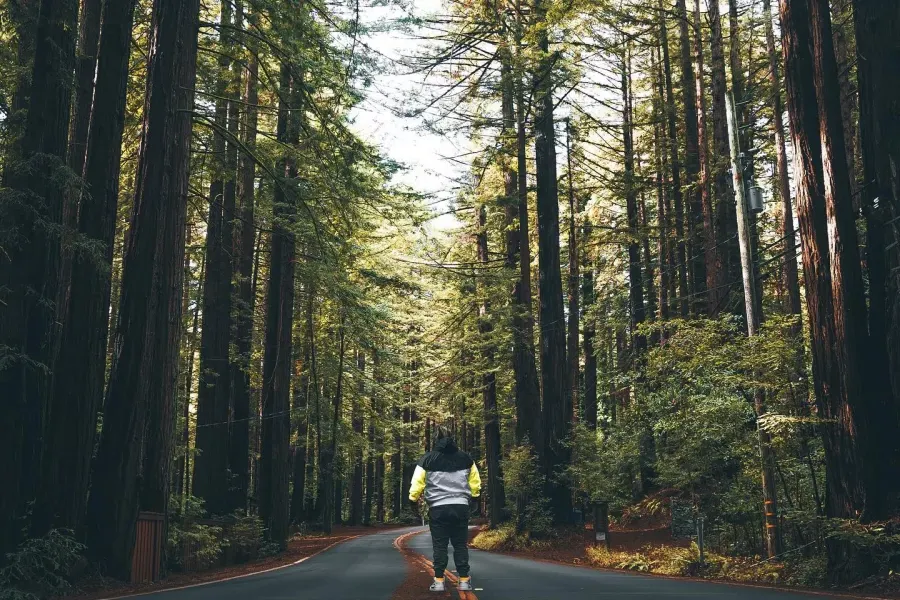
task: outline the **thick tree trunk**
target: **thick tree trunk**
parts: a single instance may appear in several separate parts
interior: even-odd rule
[[[236,508],[245,507],[250,490],[249,479],[250,443],[251,365],[255,304],[256,300],[253,287],[254,243],[256,234],[255,199],[255,153],[258,119],[258,58],[252,41],[248,62],[246,82],[244,90],[245,114],[242,137],[245,150],[240,156],[238,196],[240,203],[240,218],[237,222],[234,257],[237,274],[235,324],[234,334],[236,355],[232,363],[232,375],[231,393],[233,417],[228,445],[233,498],[231,505]],[[256,23],[255,14],[251,13],[247,20],[252,24]]]
[[[97,95],[94,104],[95,114],[107,117],[93,119],[88,136],[89,147],[84,173],[85,191],[81,204],[79,233],[103,247],[102,259],[82,252],[74,257],[72,283],[54,380],[47,440],[42,465],[42,485],[34,509],[35,532],[42,532],[53,526],[81,530],[87,498],[90,462],[94,449],[97,413],[104,391],[113,251],[118,201],[121,146],[125,117],[126,88],[131,41],[131,31],[135,2],[110,3],[104,7],[104,26],[100,41],[97,74]]]
[[[677,0],[676,10],[679,28],[681,75],[685,128],[685,157],[684,161],[687,198],[688,225],[686,232],[690,257],[688,265],[689,276],[690,304],[692,315],[702,315],[706,313],[706,265],[704,253],[704,227],[702,189],[700,177],[700,156],[698,112],[695,73],[692,60],[692,48],[689,30],[689,21],[685,0]]]
[[[900,423],[900,288],[900,163],[900,50],[895,41],[900,37],[900,6],[888,0],[855,0],[856,37],[859,55],[867,58],[858,64],[861,143],[865,186],[860,190],[866,218],[866,260],[869,288],[869,327],[874,387],[885,390],[889,382],[893,396],[880,395],[885,405],[871,407],[879,414],[877,438],[887,458],[877,462],[880,471],[875,477],[884,487],[879,497],[886,500],[873,514],[874,519],[896,514],[898,507],[890,503],[889,498],[897,498],[897,487],[900,483],[900,436],[896,433]]]
[[[837,518],[854,518],[865,509],[866,471],[861,437],[865,431],[865,423],[856,405],[858,388],[858,381],[860,356],[848,356],[848,350],[857,342],[854,318],[865,319],[865,310],[856,316],[846,314],[848,306],[842,288],[853,285],[853,276],[845,280],[847,264],[840,242],[850,243],[845,236],[847,206],[839,207],[850,198],[834,202],[841,193],[839,181],[832,181],[826,190],[824,168],[833,176],[841,150],[837,141],[841,139],[840,122],[832,123],[833,112],[841,107],[823,93],[823,87],[836,72],[828,73],[827,58],[821,54],[831,42],[823,40],[825,28],[820,20],[814,28],[813,12],[821,19],[821,7],[812,11],[806,0],[780,0],[788,107],[795,160],[794,172],[798,180],[798,214],[803,245],[803,259],[807,304],[810,323],[814,389],[820,417],[830,422],[822,427],[826,467],[826,516]],[[849,545],[832,539],[828,544],[829,574],[834,581],[860,575],[852,563]],[[831,137],[822,146],[821,123]]]
[[[69,166],[75,174],[82,175],[88,142],[88,136],[94,92],[95,73],[98,57],[98,44],[100,33],[102,0],[84,0],[81,5],[79,20],[79,34],[75,72],[75,91],[69,137],[68,162]]]
[[[585,422],[589,428],[596,429],[598,413],[597,378],[597,359],[594,344],[596,332],[594,319],[589,316],[585,319],[583,331],[584,343],[584,384],[583,417]],[[593,268],[586,264],[582,274],[582,294],[585,313],[589,314],[595,302]]]
[[[172,401],[180,317],[184,226],[196,56],[199,1],[175,3],[158,0],[154,4],[151,50],[137,184],[125,259],[121,298],[115,335],[117,352],[114,358],[104,405],[104,425],[95,462],[88,511],[87,539],[91,554],[114,576],[127,577],[130,573],[137,508],[166,512],[171,455]],[[143,458],[144,474],[141,487],[138,483],[145,427],[149,441]]]
[[[288,488],[290,453],[290,411],[291,327],[294,300],[295,238],[292,226],[296,216],[296,199],[293,187],[282,181],[275,185],[274,208],[275,217],[271,239],[271,258],[269,272],[264,350],[262,411],[263,415],[260,457],[259,513],[267,529],[267,538],[284,549],[287,543],[289,519],[289,501]],[[292,81],[289,66],[282,65],[280,79],[280,98],[278,120],[278,140],[285,144],[296,144],[299,134],[299,116],[300,104],[295,101],[300,95],[301,81]],[[292,182],[298,172],[292,158],[286,156],[279,161],[275,172]]]
[[[543,56],[535,77],[535,160],[536,164],[540,292],[541,377],[542,381],[545,466],[548,483],[548,495],[555,523],[567,522],[571,515],[571,499],[568,485],[560,478],[561,471],[569,462],[569,451],[565,443],[570,429],[571,403],[571,387],[568,381],[566,353],[566,333],[560,264],[558,187],[555,143],[552,58],[548,53],[549,44],[545,29],[538,41],[538,49]],[[546,20],[546,9],[540,0],[533,5],[538,23]]]
[[[214,515],[223,515],[238,507],[232,505],[233,495],[229,493],[229,436],[231,393],[231,369],[230,365],[233,222],[234,210],[234,176],[227,168],[225,131],[228,126],[228,106],[230,59],[226,57],[229,44],[228,32],[232,24],[232,4],[224,1],[221,5],[221,28],[219,42],[226,50],[219,59],[218,83],[216,88],[215,127],[212,146],[214,178],[210,185],[206,240],[206,278],[203,284],[203,300],[200,357],[200,379],[197,402],[197,454],[193,475],[195,495],[204,500],[207,512]],[[230,193],[226,198],[224,179],[230,175]]]
[[[515,94],[515,116],[513,117],[512,98],[508,99],[504,105],[504,119],[508,127],[512,127],[511,118],[515,120],[516,150],[516,170],[510,176],[506,190],[509,195],[515,191],[517,203],[518,229],[518,260],[519,276],[514,290],[521,313],[519,345],[516,356],[521,363],[517,372],[516,439],[520,443],[527,439],[539,456],[543,458],[543,425],[541,411],[540,381],[538,377],[534,344],[534,320],[532,303],[531,270],[531,246],[527,176],[526,104],[523,80],[517,76],[515,82],[511,81],[512,71],[510,67],[508,83],[504,88],[506,96]],[[521,52],[521,8],[517,0],[516,41],[517,52]]]
[[[42,438],[48,411],[47,404],[59,333],[56,301],[60,298],[60,237],[55,231],[63,222],[63,209],[67,191],[61,182],[66,159],[71,101],[71,76],[75,63],[75,38],[78,4],[75,0],[41,0],[37,24],[34,60],[31,72],[31,89],[40,92],[31,94],[20,152],[24,163],[8,171],[9,188],[0,207],[0,235],[5,241],[0,263],[0,363],[0,413],[4,414],[0,432],[0,473],[4,482],[4,492],[0,501],[0,551],[14,548],[21,536],[19,518],[24,517],[35,494],[40,464]]]

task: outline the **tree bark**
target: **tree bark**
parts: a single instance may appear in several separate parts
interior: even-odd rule
[[[47,439],[42,466],[42,485],[34,509],[34,533],[43,532],[50,527],[63,527],[81,531],[87,498],[90,464],[95,442],[97,413],[104,391],[113,251],[119,188],[119,174],[132,25],[135,2],[129,1],[104,6],[104,25],[99,44],[95,108],[97,116],[90,124],[86,165],[84,172],[85,191],[81,204],[79,231],[82,236],[98,243],[103,250],[100,257],[81,252],[74,257],[71,286],[54,380]]]
[[[481,382],[484,414],[484,433],[488,475],[488,479],[489,527],[496,529],[504,519],[505,497],[501,467],[501,451],[500,418],[497,405],[497,389],[494,368],[495,345],[491,338],[494,328],[491,318],[487,289],[480,289],[481,299],[479,310],[479,329],[483,346],[482,353],[485,363]],[[489,261],[487,231],[487,214],[484,205],[480,205],[477,212],[478,226],[476,240],[478,261],[487,266]]]
[[[665,110],[668,135],[668,141],[671,176],[671,186],[673,202],[675,235],[675,248],[676,252],[678,292],[676,304],[680,315],[684,318],[688,317],[690,294],[688,287],[688,270],[686,250],[684,220],[684,206],[681,177],[681,165],[679,159],[676,120],[676,108],[673,88],[666,18],[660,1],[660,39],[662,50],[662,61],[665,80]]]
[[[365,352],[360,348],[357,352],[357,375],[359,379],[357,389],[357,395],[354,399],[352,410],[352,427],[356,437],[356,443],[354,447],[351,460],[353,469],[350,492],[350,525],[360,525],[363,521],[364,484],[363,457],[361,442],[363,438],[363,428],[364,424],[362,410],[365,393]]]
[[[861,147],[865,185],[860,188],[866,221],[866,260],[869,288],[869,327],[874,387],[886,390],[888,381],[893,395],[882,394],[881,399],[886,405],[871,407],[884,417],[876,421],[878,439],[887,458],[877,463],[881,470],[876,476],[884,487],[878,498],[886,500],[897,497],[900,450],[897,432],[900,423],[900,299],[900,174],[900,50],[895,42],[900,38],[900,7],[889,1],[875,0],[854,0],[857,47],[861,59],[858,65]],[[880,519],[896,512],[898,507],[888,501],[880,505],[873,516]]]
[[[293,485],[291,498],[290,515],[290,523],[298,523],[305,520],[305,503],[307,460],[308,412],[310,389],[310,354],[311,342],[308,323],[313,308],[312,287],[308,283],[305,289],[307,300],[302,311],[298,310],[293,324],[296,328],[295,336],[298,338],[294,346],[296,350],[295,362],[296,374],[292,392],[292,423],[296,423],[296,441],[293,447]],[[305,312],[307,318],[302,318]]]
[[[696,316],[706,314],[706,264],[704,254],[704,228],[702,186],[700,178],[700,156],[698,106],[688,15],[685,0],[677,0],[676,8],[679,27],[681,74],[685,128],[684,138],[685,142],[685,185],[687,192],[688,225],[686,232],[690,257],[688,264],[691,313]]]
[[[798,185],[797,201],[806,285],[807,310],[810,322],[814,391],[820,417],[829,421],[822,429],[826,467],[826,516],[836,518],[854,518],[864,509],[866,471],[860,446],[865,424],[856,404],[855,389],[847,389],[846,384],[856,385],[860,370],[857,361],[865,358],[848,356],[847,350],[856,342],[853,317],[846,314],[847,305],[841,287],[852,285],[852,277],[844,281],[846,257],[841,257],[840,242],[850,243],[844,236],[846,220],[836,217],[847,208],[836,206],[835,195],[841,193],[831,181],[826,192],[824,168],[835,176],[836,154],[842,158],[837,141],[841,140],[840,122],[834,123],[828,112],[840,109],[821,92],[829,76],[826,57],[821,54],[830,43],[825,41],[821,10],[811,7],[806,0],[780,0],[786,79],[787,100]],[[842,580],[856,575],[848,544],[832,539],[828,544],[829,577],[834,580]],[[827,134],[838,138],[820,136],[822,123]],[[832,106],[819,106],[822,100]],[[857,318],[866,318],[864,310]]]
[[[232,363],[232,379],[231,390],[233,417],[228,445],[229,451],[229,468],[232,475],[233,507],[246,506],[250,489],[249,480],[250,444],[251,366],[255,306],[256,300],[253,287],[254,243],[256,232],[255,199],[255,157],[258,117],[258,74],[259,68],[255,42],[251,40],[244,93],[245,113],[242,133],[244,150],[240,155],[238,196],[240,203],[240,217],[235,237],[236,243],[234,254],[237,270],[235,325],[235,345],[236,355]],[[247,17],[251,25],[256,24],[256,15],[252,11]]]
[[[727,171],[728,139],[725,117],[725,102],[726,78],[721,19],[718,4],[715,0],[708,0],[708,18],[711,29],[711,52],[712,138],[713,144],[710,162],[713,189],[715,245],[715,268],[710,277],[708,273],[708,286],[710,290],[710,315],[716,317],[726,306],[730,288],[725,286],[738,279],[736,221]]]
[[[200,357],[200,379],[197,402],[197,451],[193,476],[195,495],[204,500],[207,513],[221,516],[232,511],[234,496],[229,491],[229,442],[231,379],[230,353],[231,331],[231,300],[233,265],[232,258],[234,202],[234,177],[226,167],[226,130],[228,126],[228,105],[230,60],[227,56],[230,43],[228,32],[232,24],[232,4],[226,1],[221,3],[221,23],[219,43],[223,48],[218,65],[215,114],[212,149],[214,178],[210,184],[206,242],[206,278],[203,285],[203,300]],[[224,180],[230,175],[230,194],[226,195]]]
[[[545,465],[548,483],[548,495],[554,520],[557,524],[567,522],[571,514],[571,501],[569,487],[560,477],[561,471],[569,461],[569,451],[565,443],[569,433],[571,409],[571,388],[568,381],[566,353],[566,333],[560,264],[558,187],[555,143],[552,58],[548,53],[549,42],[544,28],[538,40],[538,49],[542,56],[535,78],[535,158],[536,162],[540,298],[541,377],[542,381]],[[546,22],[546,9],[541,0],[535,0],[534,9],[538,23]]]
[[[294,188],[287,183],[295,179],[297,172],[293,158],[286,154],[276,165],[276,172],[285,178],[276,183],[274,199],[274,222],[271,237],[271,258],[268,283],[263,375],[264,383],[262,405],[263,411],[259,498],[259,514],[267,528],[267,538],[283,549],[287,544],[289,517],[288,479],[289,475],[290,404],[291,326],[294,299],[295,235],[292,229],[296,216],[296,199]],[[299,116],[300,104],[296,102],[302,82],[292,80],[289,66],[282,65],[280,77],[280,96],[278,120],[278,138],[283,144],[296,145],[299,134]]]
[[[647,349],[646,336],[636,331],[646,319],[640,242],[641,235],[639,218],[637,193],[634,183],[635,176],[631,102],[628,83],[630,75],[630,59],[627,55],[621,63],[621,77],[623,106],[622,121],[624,156],[624,178],[626,207],[629,235],[628,251],[629,267],[629,292],[632,336],[636,353],[642,353]]]
[[[527,174],[526,106],[525,102],[524,83],[521,76],[517,74],[512,82],[513,71],[510,66],[508,82],[503,91],[508,96],[515,95],[515,113],[513,118],[512,97],[504,105],[506,126],[512,129],[514,117],[516,141],[516,171],[511,173],[507,185],[507,193],[511,195],[514,190],[517,203],[518,229],[518,259],[519,277],[514,291],[521,311],[520,337],[517,357],[521,364],[517,372],[516,439],[521,444],[527,439],[541,458],[544,454],[540,382],[538,377],[534,344],[534,322],[531,280],[530,222],[529,217]],[[517,54],[522,55],[522,13],[520,4],[517,0],[515,39]]]
[[[165,513],[168,494],[168,471],[171,460],[172,396],[177,358],[177,336],[180,319],[184,224],[186,209],[187,167],[190,148],[199,2],[172,2],[157,0],[154,4],[151,49],[137,182],[126,252],[119,312],[115,331],[117,352],[111,369],[104,407],[104,425],[94,466],[87,520],[87,539],[91,554],[113,575],[127,578],[130,573],[135,523],[139,507]],[[149,441],[143,458],[144,472],[141,487],[138,483],[145,427]]]
[[[10,168],[7,177],[9,187],[0,206],[0,231],[4,250],[0,259],[0,368],[0,411],[4,416],[0,431],[0,469],[5,489],[0,505],[0,551],[13,549],[21,537],[19,518],[24,517],[35,495],[40,467],[42,437],[48,412],[48,401],[59,333],[57,307],[60,289],[60,236],[53,231],[62,225],[66,188],[59,184],[66,159],[71,101],[71,76],[75,61],[75,38],[78,4],[75,0],[42,0],[36,29],[34,61],[31,71],[31,89],[41,91],[30,95],[26,122],[20,150],[23,165]]]
[[[580,355],[579,350],[579,298],[580,294],[579,255],[579,249],[576,231],[576,213],[580,208],[575,198],[575,194],[572,170],[571,124],[567,118],[566,125],[567,190],[569,208],[568,257],[568,324],[567,341],[568,375],[571,388],[572,408],[571,422],[576,422],[576,417],[579,411],[578,404]]]

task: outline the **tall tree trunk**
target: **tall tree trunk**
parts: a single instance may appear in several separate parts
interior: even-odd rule
[[[296,442],[293,447],[293,481],[290,510],[290,523],[298,523],[306,519],[305,504],[307,461],[308,409],[310,389],[310,353],[311,341],[309,335],[308,318],[302,318],[304,313],[310,314],[313,309],[312,290],[309,284],[305,289],[307,300],[305,304],[297,303],[297,307],[302,306],[305,310],[296,309],[296,317],[293,324],[296,329],[295,334],[297,339],[294,343],[295,353],[296,377],[292,391],[292,422],[296,422]]]
[[[886,391],[888,381],[892,390],[892,397],[882,393],[881,399],[888,404],[871,408],[882,416],[875,423],[879,428],[877,437],[887,457],[877,462],[882,471],[875,476],[885,487],[879,497],[886,501],[873,516],[880,518],[896,513],[898,507],[890,505],[889,498],[897,498],[898,479],[896,474],[900,468],[900,436],[896,432],[900,422],[900,289],[900,164],[900,51],[895,41],[900,38],[900,7],[893,2],[880,0],[855,0],[856,37],[859,55],[867,59],[858,63],[860,127],[865,187],[860,190],[866,218],[866,260],[869,288],[869,328],[874,386]]]
[[[94,83],[98,54],[98,43],[100,35],[102,0],[84,0],[81,5],[79,20],[79,35],[75,68],[75,91],[69,137],[68,164],[74,173],[79,175],[83,173],[84,163],[87,152],[88,136],[94,92]]]
[[[890,387],[872,385],[871,356],[867,326],[867,311],[855,219],[842,122],[840,88],[834,50],[829,4],[820,0],[812,0],[810,4],[813,44],[814,72],[822,147],[822,161],[828,230],[834,317],[835,345],[842,383],[843,401],[853,414],[854,427],[840,434],[851,446],[846,450],[858,453],[855,475],[861,479],[856,509],[861,512],[863,519],[879,518],[880,504],[883,500],[877,465],[884,447],[877,437],[876,423],[882,417],[873,407],[889,406]],[[893,435],[884,440],[886,446],[897,438]],[[889,383],[885,377],[881,383]],[[845,461],[854,457],[842,457]]]
[[[688,215],[687,237],[690,256],[688,266],[690,278],[689,283],[691,312],[695,315],[702,315],[706,313],[706,274],[702,188],[700,177],[700,155],[697,95],[689,29],[689,20],[685,0],[677,0],[676,10],[679,28],[681,75],[685,128],[685,157],[684,161],[685,173],[685,186],[688,191],[687,203]]]
[[[780,232],[783,238],[782,283],[785,293],[785,307],[788,313],[799,317],[801,313],[801,300],[797,264],[797,244],[794,223],[794,214],[791,196],[785,144],[783,118],[784,108],[781,93],[781,79],[779,73],[779,60],[775,48],[770,0],[763,0],[763,7],[772,96],[773,124],[775,140],[776,164],[776,189],[782,205]]]
[[[89,147],[84,174],[85,192],[81,204],[79,233],[103,247],[102,259],[82,252],[74,257],[72,283],[60,346],[60,353],[54,379],[47,439],[42,466],[42,485],[34,509],[35,533],[53,526],[81,530],[87,498],[90,462],[94,449],[97,413],[104,391],[113,251],[119,188],[119,174],[132,24],[135,1],[104,5],[104,24],[99,46],[95,111],[106,118],[93,118],[88,136]]]
[[[679,159],[676,120],[676,110],[672,79],[668,37],[665,14],[660,1],[660,39],[662,50],[662,59],[665,81],[665,108],[668,137],[669,154],[672,182],[671,186],[674,208],[675,245],[677,266],[678,299],[676,304],[680,315],[685,319],[688,315],[689,305],[688,272],[685,237],[683,198],[681,176],[681,165]]]
[[[636,353],[643,353],[646,349],[646,337],[636,331],[643,323],[646,317],[644,303],[643,276],[641,265],[640,228],[636,189],[634,183],[635,176],[631,105],[628,83],[630,76],[630,59],[626,54],[621,65],[621,76],[623,107],[623,133],[626,209],[629,233],[628,254],[629,292],[632,336]],[[630,52],[627,48],[624,52]]]
[[[589,428],[596,429],[597,425],[598,406],[597,385],[597,360],[594,340],[596,335],[595,320],[590,314],[592,308],[595,302],[593,268],[586,264],[582,274],[582,293],[584,309],[586,317],[584,323],[583,333],[584,341],[584,384],[583,417],[585,422]]]
[[[1,501],[0,551],[14,548],[20,538],[21,524],[18,519],[25,516],[30,501],[34,498],[40,466],[41,449],[58,337],[56,303],[59,298],[60,236],[54,232],[62,223],[66,189],[60,184],[66,159],[71,101],[71,78],[75,63],[75,38],[78,4],[75,0],[42,0],[37,23],[34,60],[31,72],[31,89],[40,92],[31,94],[20,153],[25,164],[10,169],[8,190],[0,207],[0,233],[6,242],[0,261],[0,346],[3,350],[0,371],[0,411],[4,416],[0,431],[0,469],[5,489]]]
[[[568,257],[568,322],[567,343],[568,371],[569,383],[571,387],[572,405],[572,414],[570,418],[574,424],[578,413],[579,371],[580,360],[579,347],[579,298],[580,294],[579,255],[579,247],[576,232],[576,212],[580,210],[575,198],[575,194],[572,170],[571,124],[567,118],[566,125],[567,191],[569,208]]]
[[[197,403],[197,454],[193,476],[195,495],[204,500],[206,510],[212,515],[223,515],[238,507],[232,505],[233,495],[229,493],[229,438],[231,370],[230,363],[233,224],[234,206],[234,176],[227,168],[225,131],[228,127],[230,60],[227,56],[232,22],[232,4],[224,1],[221,5],[221,25],[219,42],[225,49],[219,59],[216,90],[215,125],[212,144],[214,177],[210,185],[206,241],[206,278],[203,284],[203,300],[200,357],[200,380]],[[230,176],[229,195],[224,194],[224,179]]]
[[[841,293],[840,287],[852,285],[852,281],[843,281],[845,261],[830,253],[841,248],[835,243],[846,240],[836,228],[846,225],[836,214],[834,182],[826,192],[823,158],[827,153],[830,172],[835,170],[835,153],[843,159],[834,137],[826,142],[830,147],[823,153],[820,120],[825,122],[827,134],[834,135],[835,123],[829,123],[828,112],[840,106],[820,107],[817,99],[827,79],[825,57],[821,56],[824,26],[811,27],[813,11],[805,0],[780,0],[786,80],[787,101],[795,160],[794,172],[798,180],[798,207],[808,314],[810,323],[814,389],[819,415],[830,422],[822,427],[826,467],[826,517],[853,518],[865,507],[865,475],[859,437],[865,430],[865,424],[852,402],[854,389],[846,390],[846,383],[854,384],[859,371],[856,357],[847,357],[848,342],[854,343],[853,322],[845,312],[847,306],[843,298],[834,299],[835,292]],[[851,565],[849,545],[833,539],[828,544],[829,576],[836,581],[852,576],[856,565]],[[864,312],[857,317],[865,318]]]
[[[518,228],[518,260],[519,276],[514,290],[521,313],[519,346],[516,357],[521,363],[518,371],[516,415],[517,419],[516,439],[520,443],[527,439],[537,452],[539,457],[543,457],[543,424],[541,412],[541,394],[535,358],[533,305],[531,281],[531,243],[528,199],[527,168],[526,102],[522,77],[515,73],[515,81],[512,81],[513,72],[510,66],[504,92],[508,96],[515,95],[515,112],[513,117],[512,97],[504,105],[504,121],[508,128],[512,128],[514,119],[516,142],[516,168],[514,173],[508,173],[507,194],[515,193],[517,204]],[[515,35],[517,53],[522,54],[522,13],[519,0],[516,1],[516,22]]]
[[[294,300],[295,238],[292,226],[296,216],[296,198],[294,188],[286,183],[296,178],[297,170],[293,157],[285,156],[279,160],[275,170],[287,180],[276,184],[273,209],[275,218],[271,239],[271,260],[269,270],[263,376],[264,385],[262,403],[263,413],[259,497],[259,513],[267,529],[267,538],[284,549],[287,543],[289,519],[289,501],[288,488],[290,453],[290,381],[292,346],[291,326]],[[280,96],[278,120],[278,140],[285,144],[296,145],[299,135],[299,112],[302,81],[292,81],[289,66],[282,65],[280,79]]]
[[[658,303],[659,317],[660,321],[667,321],[670,317],[670,306],[669,291],[671,287],[670,280],[674,271],[674,265],[671,260],[669,225],[667,190],[665,183],[665,141],[662,132],[662,121],[663,97],[661,75],[653,52],[651,70],[653,71],[655,83],[654,88],[654,158],[656,170],[655,180],[657,199],[658,247],[660,279]],[[626,87],[623,93],[627,93]],[[625,134],[623,130],[623,139]]]
[[[375,518],[377,523],[383,523],[385,519],[385,505],[384,482],[385,468],[384,453],[385,427],[380,422],[376,433],[374,449],[375,458],[374,491],[376,495],[375,504]],[[380,367],[380,354],[377,348],[373,352],[373,378],[379,391],[382,389],[383,377]],[[373,396],[373,414],[384,415],[384,401],[376,400],[377,396]]]
[[[833,0],[831,8],[836,20],[833,30],[833,45],[837,63],[843,135],[845,144],[845,153],[850,183],[851,195],[854,213],[858,213],[860,205],[859,188],[856,175],[857,131],[856,119],[857,113],[857,92],[854,88],[852,78],[856,57],[850,55],[854,45],[853,34],[853,13],[850,0]]]
[[[232,363],[232,377],[231,390],[233,418],[228,444],[229,452],[229,468],[232,476],[233,506],[238,508],[246,505],[250,490],[249,477],[250,446],[251,367],[255,303],[256,299],[253,287],[255,224],[255,157],[258,117],[258,60],[255,43],[251,40],[244,93],[245,115],[242,134],[244,150],[240,158],[238,195],[240,203],[241,216],[237,223],[236,247],[233,255],[237,272],[235,326],[234,334],[236,355]],[[252,11],[247,17],[251,25],[256,24],[256,15]]]
[[[566,353],[566,334],[560,265],[558,188],[555,143],[552,58],[548,53],[549,44],[546,29],[542,29],[538,41],[538,49],[542,56],[535,78],[535,160],[536,164],[540,293],[541,377],[542,381],[545,465],[548,483],[548,495],[554,520],[558,523],[567,522],[571,513],[571,499],[568,485],[560,478],[562,469],[568,464],[570,454],[565,442],[569,432],[571,409],[571,388],[568,381]],[[541,0],[535,0],[534,9],[538,23],[546,22],[546,9]]]
[[[376,493],[375,488],[376,462],[375,458],[376,430],[376,416],[378,413],[375,407],[375,400],[374,395],[379,390],[373,389],[370,397],[369,406],[369,416],[366,441],[365,494],[362,522],[366,526],[371,525],[373,502]]]
[[[365,393],[365,351],[360,348],[357,352],[357,374],[358,380],[357,395],[354,399],[352,410],[352,427],[356,437],[351,459],[353,469],[350,492],[350,524],[356,526],[363,522],[363,503],[364,499],[363,486],[364,481],[362,443],[364,422],[362,412]]]
[[[192,394],[195,357],[198,341],[199,316],[202,291],[202,282],[205,270],[205,260],[201,258],[199,277],[197,281],[197,290],[194,301],[191,332],[187,344],[187,367],[184,382],[183,395],[184,399],[182,416],[183,422],[181,436],[181,443],[184,450],[183,456],[176,465],[180,478],[179,495],[182,499],[191,494],[190,477],[192,466],[190,458],[190,402]]]
[[[154,5],[150,60],[148,68],[146,101],[136,189],[125,260],[119,313],[115,332],[117,353],[112,366],[104,406],[104,425],[94,466],[87,520],[87,539],[91,554],[114,576],[129,576],[138,508],[165,513],[171,448],[172,404],[177,347],[177,331],[180,318],[184,224],[186,209],[187,173],[191,135],[199,2],[169,3],[159,0]],[[138,480],[145,427],[149,441],[143,458],[144,474],[140,488]]]
[[[711,53],[712,137],[713,145],[710,160],[714,204],[715,258],[716,267],[708,278],[708,286],[710,290],[710,316],[716,316],[726,308],[731,283],[738,280],[736,221],[732,199],[733,195],[730,185],[727,170],[728,140],[725,111],[726,78],[721,19],[717,0],[707,0],[708,10],[707,14],[711,29]]]
[[[331,435],[330,446],[326,454],[324,469],[325,484],[324,488],[325,498],[325,507],[323,519],[323,529],[326,534],[330,534],[334,523],[341,522],[341,484],[338,473],[338,448],[337,441],[343,392],[343,378],[345,351],[346,347],[345,338],[345,317],[342,313],[340,318],[339,335],[339,352],[337,378],[335,396],[333,404],[333,416],[331,426]]]
[[[481,299],[479,310],[479,329],[482,339],[483,348],[482,352],[485,362],[481,385],[482,389],[484,417],[484,430],[488,475],[489,526],[496,529],[504,519],[505,497],[501,467],[501,451],[500,418],[497,405],[497,389],[494,368],[495,344],[491,337],[494,329],[488,299],[488,290],[480,289]],[[478,226],[476,240],[478,261],[487,266],[489,261],[487,231],[487,214],[484,205],[480,205],[477,210]]]
[[[712,170],[710,163],[707,111],[704,76],[703,39],[700,12],[700,0],[694,0],[693,23],[695,34],[694,54],[696,62],[696,97],[698,120],[699,189],[702,206],[702,233],[703,258],[706,274],[706,288],[705,303],[708,315],[713,315],[717,310],[721,283],[715,227],[715,200],[712,194],[710,177]]]

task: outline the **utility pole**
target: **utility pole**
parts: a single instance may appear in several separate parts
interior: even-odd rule
[[[742,272],[748,336],[753,337],[758,335],[761,318],[761,304],[756,301],[756,280],[753,256],[751,250],[749,212],[743,172],[744,166],[743,161],[744,157],[741,151],[733,92],[729,91],[726,95],[726,113],[728,129],[733,185],[735,194],[738,235]],[[770,435],[759,427],[757,423],[759,448],[762,467],[762,481],[764,504],[765,537],[768,557],[772,558],[778,554],[779,541],[777,515],[777,494],[775,484],[775,464]],[[754,405],[757,417],[765,413],[765,394],[763,389],[757,388],[754,392]]]

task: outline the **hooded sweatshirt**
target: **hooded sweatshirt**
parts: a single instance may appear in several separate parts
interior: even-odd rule
[[[470,498],[480,496],[481,479],[477,467],[472,459],[467,453],[460,451],[450,437],[445,437],[438,440],[434,450],[425,454],[415,468],[410,488],[409,500],[416,502],[424,491],[425,500],[430,507],[454,504],[468,505]]]

